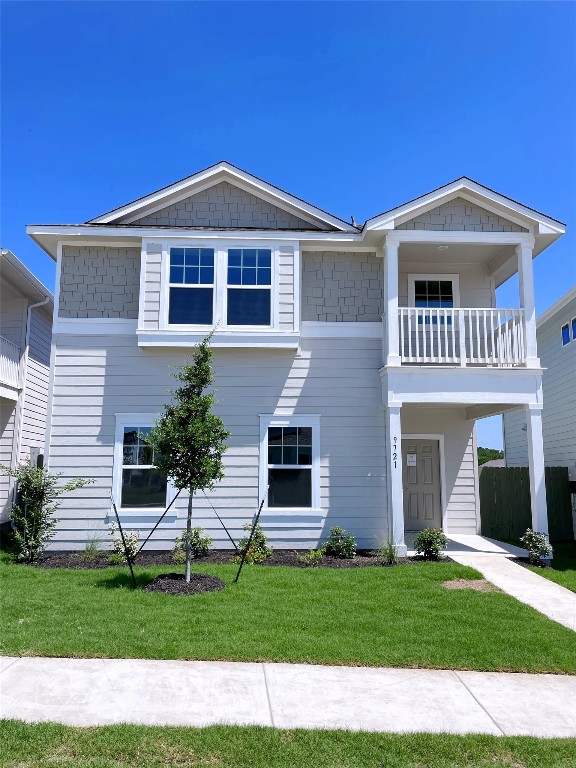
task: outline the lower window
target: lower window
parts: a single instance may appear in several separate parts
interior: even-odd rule
[[[147,444],[146,439],[150,432],[152,427],[151,423],[146,424],[135,420],[117,424],[117,441],[122,443],[118,447],[121,451],[121,466],[117,474],[116,491],[116,501],[121,509],[165,508],[167,500],[167,478],[157,470],[154,464],[154,450]]]
[[[318,456],[319,434],[319,417],[261,417],[261,448],[263,455],[261,459],[261,496],[267,491],[267,508],[296,508],[309,509],[319,506],[319,465]]]

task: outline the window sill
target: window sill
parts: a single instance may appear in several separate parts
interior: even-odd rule
[[[262,509],[261,514],[270,515],[277,515],[275,516],[286,514],[293,516],[308,516],[312,515],[321,516],[325,515],[325,510],[318,508],[301,508],[279,507],[265,508]]]

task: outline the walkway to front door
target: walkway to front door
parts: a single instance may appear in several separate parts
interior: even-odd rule
[[[440,461],[439,441],[435,439],[417,439],[407,438],[402,440],[403,482],[404,512],[405,530],[411,531],[434,527],[442,528]]]

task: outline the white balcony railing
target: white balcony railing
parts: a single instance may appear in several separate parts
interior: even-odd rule
[[[526,339],[524,309],[436,309],[399,307],[399,341],[401,362],[405,364],[441,364],[508,367],[524,366],[526,359]]]
[[[0,336],[0,384],[15,388],[20,388],[20,351],[17,345],[14,344],[4,337]]]

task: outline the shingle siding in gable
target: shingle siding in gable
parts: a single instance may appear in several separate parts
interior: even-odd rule
[[[165,226],[196,226],[234,228],[245,227],[261,229],[318,229],[320,228],[251,194],[226,182],[222,182],[170,206],[132,222],[136,225]]]
[[[138,318],[140,270],[140,250],[135,248],[84,247],[67,247],[63,248],[60,288],[59,315],[63,317],[86,318]]]
[[[414,218],[396,227],[396,229],[403,230],[473,231],[498,232],[527,232],[528,230],[508,220],[490,212],[462,198],[456,198]]]
[[[302,260],[302,317],[303,321],[362,322],[376,322],[380,320],[383,312],[383,288],[382,261],[374,253],[364,252],[359,253],[323,251],[324,252],[304,252]]]

